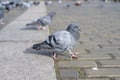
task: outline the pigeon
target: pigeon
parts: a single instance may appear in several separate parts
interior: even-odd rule
[[[48,6],[48,5],[52,5],[54,3],[51,1],[45,1],[45,5]]]
[[[56,13],[52,11],[53,12],[51,12],[47,15],[39,18],[37,19],[36,19],[30,23],[26,24],[26,26],[34,25],[38,26],[37,29],[40,30],[41,29],[46,30],[46,28],[51,22],[53,18],[56,14]]]
[[[2,4],[5,8],[5,10],[9,12],[9,11],[13,9],[13,3],[12,3],[9,1],[4,1],[6,2],[2,2]]]
[[[60,0],[58,0],[58,3],[62,3],[62,1]]]
[[[65,8],[69,9],[67,8],[71,7],[71,3],[66,3],[65,6]]]
[[[77,24],[71,23],[73,24],[69,24],[66,30],[62,30],[54,33],[48,36],[46,40],[40,43],[34,44],[32,48],[37,50],[44,49],[52,49],[53,50],[53,54],[51,54],[51,57],[55,60],[57,60],[57,53],[62,53],[66,51],[68,51],[70,54],[72,58],[77,58],[77,55],[71,51],[72,48],[79,39],[80,37],[80,29]]]
[[[4,24],[3,20],[4,16],[4,9],[1,4],[0,9],[0,24]]]
[[[78,1],[74,4],[77,6],[81,6],[82,5],[82,1]]]
[[[34,1],[33,4],[37,6],[38,5],[41,3],[39,2]]]
[[[31,7],[32,6],[31,3],[25,2],[26,1],[21,1],[21,8],[23,9],[27,9]]]

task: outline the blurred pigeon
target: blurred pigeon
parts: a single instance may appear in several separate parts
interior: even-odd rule
[[[16,4],[17,2],[14,0],[10,0],[12,1],[4,1],[0,3],[5,7],[5,10],[9,11],[14,8],[17,7]]]
[[[81,6],[82,5],[82,1],[78,1],[74,4],[77,6]]]
[[[34,5],[36,6],[40,4],[40,2],[36,1],[27,1],[27,4],[28,2],[31,6]]]
[[[62,0],[58,0],[58,3],[62,3]]]
[[[39,31],[41,29],[46,30],[46,28],[51,22],[55,14],[56,16],[56,13],[54,12],[50,12],[48,15],[41,17],[37,19],[36,19],[30,23],[26,24],[26,26],[33,25],[37,25],[39,27],[37,27]]]
[[[106,6],[102,3],[101,3],[97,6],[100,8],[102,8]]]
[[[11,2],[8,1],[3,1],[5,2],[1,2],[2,6],[6,7],[5,8],[5,10],[9,11],[13,8],[12,7],[9,3]]]
[[[47,6],[48,5],[52,5],[54,3],[51,1],[45,1],[45,5]]]
[[[33,4],[37,6],[38,4],[39,6],[40,2],[34,1]]]
[[[0,24],[4,24],[3,20],[4,16],[4,7],[3,9],[2,5],[0,5]]]
[[[66,3],[64,7],[67,8],[71,7],[71,3]]]
[[[72,5],[69,3],[66,4],[67,8],[68,8]]]
[[[30,3],[23,1],[21,3],[21,8],[25,9],[31,7],[32,6],[31,3]]]
[[[33,45],[33,49],[39,50],[42,49],[52,49],[53,51],[52,59],[53,58],[55,61],[57,58],[57,54],[55,53],[60,53],[61,51],[61,53],[65,51],[68,51],[72,57],[73,58],[77,58],[76,54],[74,53],[72,53],[71,49],[79,39],[80,37],[80,28],[75,24],[71,24],[69,25],[68,26],[66,30],[64,30],[60,31],[53,34],[49,36],[48,37],[46,40],[41,43],[35,44]]]

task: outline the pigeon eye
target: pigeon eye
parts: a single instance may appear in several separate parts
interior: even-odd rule
[[[74,30],[77,30],[77,27],[74,27]]]

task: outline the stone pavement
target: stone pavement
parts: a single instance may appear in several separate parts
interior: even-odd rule
[[[40,51],[35,52],[37,51],[31,49],[30,47],[35,43],[40,42],[44,40],[45,40],[49,33],[49,28],[48,31],[42,31],[34,30],[37,28],[31,27],[27,27],[25,26],[27,22],[31,22],[33,19],[46,15],[47,11],[46,12],[46,8],[43,2],[40,2],[42,3],[38,6],[34,6],[30,8],[20,16],[9,24],[4,28],[0,31],[0,80],[56,80],[56,76],[54,68],[54,63],[53,59],[47,56],[45,56],[41,54],[40,53],[39,55]]]
[[[48,12],[52,11],[56,11],[57,14],[54,19],[52,24],[50,25],[50,29],[51,33],[53,33],[60,30],[66,29],[67,26],[72,22],[78,23],[80,26],[82,30],[80,39],[76,46],[74,47],[73,51],[77,52],[79,57],[78,59],[71,59],[68,54],[59,55],[60,59],[59,61],[55,61],[55,65],[57,77],[58,80],[120,80],[120,3],[104,3],[102,7],[101,5],[100,7],[101,3],[95,3],[83,2],[82,6],[76,7],[77,6],[72,6],[69,8],[68,9],[63,7],[61,4],[54,4],[50,6],[46,7],[48,8]],[[97,67],[98,69],[98,70],[96,69]]]

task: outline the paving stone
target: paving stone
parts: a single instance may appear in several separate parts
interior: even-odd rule
[[[110,48],[108,47],[113,48],[120,48],[120,44],[100,44],[103,48],[106,47],[107,47]]]
[[[75,78],[79,77],[79,72],[78,74],[77,70],[71,69],[60,69],[60,73],[61,77],[71,77]]]
[[[62,80],[79,80],[76,78],[62,78]]]
[[[120,51],[118,49],[114,48],[103,48],[101,49],[92,49],[90,50],[92,54],[93,53],[120,53]]]
[[[93,78],[91,79],[77,79],[80,80],[111,80],[107,78]]]
[[[108,44],[108,42],[104,40],[99,40],[101,41],[97,40],[91,41],[83,40],[79,40],[85,43],[83,44],[88,44],[92,45],[93,43],[93,45],[98,44]]]
[[[99,62],[101,65],[101,67],[120,67],[120,60],[100,60]]]
[[[94,59],[92,60],[105,59],[110,59],[112,58],[108,55],[110,54],[106,54],[102,53],[104,54],[94,53],[90,53],[92,54],[79,54],[79,59],[87,60],[91,59],[90,60]]]
[[[79,53],[79,54],[82,53],[86,53],[85,49],[81,47],[79,46],[81,45],[75,45],[72,50],[72,52]]]
[[[97,44],[80,44],[79,47],[82,48],[88,49],[95,48],[99,48]]]
[[[38,80],[56,80],[56,76],[54,68],[54,62],[52,58],[45,56],[41,55],[40,56],[40,52],[38,51],[35,51],[29,48],[33,45],[33,44],[29,42],[0,42],[0,79],[3,80],[35,80],[33,79]],[[39,54],[34,54],[37,52],[39,53]]]
[[[118,53],[114,54],[111,55],[113,55],[115,59],[120,59],[120,54]]]
[[[108,41],[106,40],[114,41],[114,39],[113,38],[105,37],[101,37],[97,38],[95,36],[93,40],[96,41]]]
[[[120,78],[115,78],[115,80],[120,80]]]
[[[58,64],[59,67],[95,67],[96,65],[97,64],[93,61],[87,61],[75,60],[72,60],[68,61],[59,61]]]
[[[120,41],[116,40],[111,40],[113,41],[109,40],[110,44],[112,43],[113,44],[120,44]],[[117,38],[112,38],[115,39]]]
[[[84,69],[85,72],[87,77],[120,77],[120,68],[98,68],[98,70],[86,69]]]

